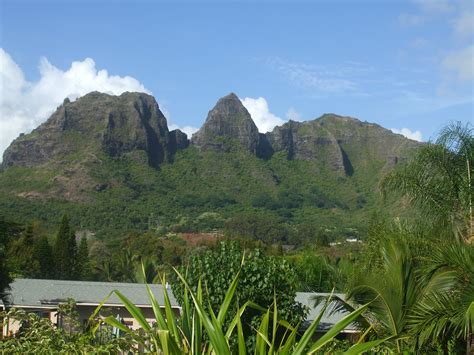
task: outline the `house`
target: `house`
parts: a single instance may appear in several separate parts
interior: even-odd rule
[[[331,293],[308,292],[297,292],[295,300],[301,303],[309,308],[309,312],[305,321],[302,325],[303,330],[307,328],[320,314],[323,310],[324,305],[324,301],[315,305],[316,298],[325,299],[331,296]],[[330,304],[323,315],[317,328],[316,333],[316,337],[320,337],[346,316],[348,313],[340,310],[336,310],[334,304]],[[357,339],[360,335],[360,331],[355,324],[349,324],[340,334],[338,337],[353,340]],[[332,294],[332,298],[338,298],[344,301],[346,295],[339,293]]]
[[[119,291],[141,310],[147,320],[151,325],[155,320],[154,315],[145,284],[104,282],[53,280],[29,279],[15,279],[10,286],[10,290],[6,305],[0,301],[0,310],[13,307],[27,311],[37,313],[40,317],[47,318],[55,325],[62,326],[62,321],[57,308],[71,298],[75,300],[80,322],[85,324],[98,305],[115,290]],[[104,310],[109,315],[114,315],[124,324],[133,329],[138,329],[139,325],[129,313],[116,295],[112,294],[104,304]],[[303,329],[309,326],[319,315],[324,307],[322,303],[315,306],[315,297],[328,297],[330,293],[297,292],[295,300],[310,308],[306,321],[302,325]],[[325,333],[346,315],[343,311],[331,312],[335,309],[331,305],[321,319],[315,335],[319,337]],[[16,334],[20,325],[11,320],[7,320],[3,327],[2,336]],[[159,284],[152,284],[150,287],[159,304],[164,306],[163,286]],[[359,331],[352,323],[342,333],[342,337],[352,339],[358,337]],[[172,308],[177,314],[181,311],[180,307],[168,286],[166,285]],[[335,294],[332,296],[344,299],[344,294]]]
[[[129,283],[99,282],[31,279],[15,279],[10,286],[10,290],[6,305],[0,301],[0,310],[11,307],[37,313],[41,317],[48,318],[53,324],[61,326],[61,320],[57,312],[60,304],[65,304],[69,298],[75,299],[80,322],[84,324],[100,303],[115,290],[120,292],[139,308],[151,324],[155,319],[145,284]],[[112,294],[104,304],[104,310],[108,311],[107,315],[112,314],[120,319],[122,323],[133,329],[139,328],[138,324],[125,308],[123,304],[116,295]],[[2,331],[3,337],[18,332],[19,324],[10,320],[5,323]],[[163,286],[159,284],[154,284],[150,287],[159,304],[164,306]],[[171,306],[176,313],[180,313],[180,308],[170,289],[168,289]]]

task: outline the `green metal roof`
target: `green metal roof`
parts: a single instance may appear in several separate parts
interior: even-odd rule
[[[117,290],[137,305],[147,306],[151,306],[145,284],[131,283],[98,282],[82,281],[51,280],[35,279],[15,279],[11,284],[7,302],[9,306],[36,307],[40,307],[53,306],[64,302],[69,298],[74,299],[77,304],[98,304],[104,300],[112,291]],[[160,305],[164,305],[163,288],[162,284],[154,284],[150,286],[157,300]],[[107,301],[106,304],[111,305],[121,305],[122,303],[114,293]],[[169,288],[168,293],[170,298],[170,302],[173,307],[180,307]]]
[[[74,299],[77,304],[85,304],[98,305],[108,295],[115,290],[119,291],[136,305],[151,307],[145,284],[131,283],[77,281],[30,279],[15,279],[10,286],[11,290],[7,299],[9,306],[26,307],[50,307],[54,308],[57,304],[65,302],[69,298]],[[315,297],[325,297],[330,295],[329,293],[297,292],[295,300],[309,307],[309,313],[305,322],[306,326],[318,317],[323,307],[322,303],[315,306]],[[318,327],[318,331],[326,331],[344,317],[347,313],[341,312],[331,312],[333,306],[329,306]],[[151,284],[151,289],[160,305],[164,304],[162,284]],[[115,294],[107,300],[106,305],[123,305]],[[169,288],[168,293],[171,305],[175,307],[180,307]],[[356,330],[355,325],[350,325],[345,330],[350,332]],[[334,294],[333,296],[343,299],[346,297],[342,294]]]
[[[297,292],[295,300],[301,303],[309,308],[309,312],[305,321],[303,327],[309,326],[319,315],[323,311],[324,302],[321,302],[315,306],[317,296],[318,297],[328,298],[331,294],[329,293],[307,292]],[[349,313],[342,311],[336,311],[334,305],[330,304],[323,315],[317,329],[320,331],[327,331]],[[355,324],[351,324],[345,328],[344,332],[354,332],[358,330]],[[345,295],[340,293],[333,294],[333,298],[338,298],[345,301]]]

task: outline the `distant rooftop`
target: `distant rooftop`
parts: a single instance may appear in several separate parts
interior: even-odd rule
[[[316,307],[315,305],[316,297],[329,297],[330,293],[302,292],[297,292],[295,300],[310,308],[309,313],[302,327],[309,326],[319,315],[322,311],[324,306],[324,302],[320,302]],[[349,313],[342,311],[338,311],[334,312],[334,305],[329,305],[319,324],[317,329],[320,331],[327,331],[335,324],[345,317]],[[356,332],[358,330],[355,324],[351,324],[345,328],[344,332]],[[340,293],[334,293],[332,298],[338,298],[345,301],[345,295]]]
[[[68,298],[74,299],[78,305],[98,305],[114,290],[119,291],[133,303],[138,306],[145,307],[151,307],[145,284],[131,283],[76,281],[33,279],[15,279],[10,286],[11,290],[7,299],[9,306],[29,308],[55,308],[59,304],[66,302]],[[304,325],[308,326],[322,312],[323,302],[315,307],[315,297],[328,297],[330,293],[297,292],[295,300],[309,307],[310,311]],[[326,331],[343,318],[348,313],[340,312],[332,312],[334,308],[330,306],[324,314],[318,327],[318,331]],[[163,288],[162,284],[153,284],[149,286],[160,305],[164,305]],[[124,305],[114,293],[107,301],[106,305],[116,306]],[[172,307],[180,307],[171,290],[167,290]],[[355,326],[351,324],[346,328],[345,332],[353,332],[357,330]],[[334,294],[333,296],[345,300],[345,294]],[[0,308],[3,305],[0,299]]]
[[[145,284],[131,283],[98,282],[82,281],[51,280],[37,279],[15,279],[10,286],[11,290],[7,299],[9,306],[30,307],[40,307],[55,306],[58,304],[63,303],[69,298],[74,299],[77,304],[87,304],[96,305],[103,301],[112,291],[116,290],[120,292],[134,304],[142,306],[151,306]],[[163,291],[163,286],[160,284],[149,285],[160,306],[164,304]],[[114,293],[106,302],[107,305],[121,305],[123,304]],[[170,302],[173,307],[179,307],[179,306],[170,289],[169,291]]]

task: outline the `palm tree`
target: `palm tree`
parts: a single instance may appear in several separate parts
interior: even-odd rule
[[[369,303],[366,319],[379,337],[391,336],[394,347],[400,352],[409,345],[406,338],[408,327],[408,316],[419,298],[422,288],[416,279],[415,266],[409,249],[404,242],[388,239],[381,248],[382,261],[381,269],[372,272],[359,275],[353,282],[353,286],[347,295],[347,299],[354,304],[364,304]],[[344,304],[338,305],[343,308],[348,307]]]
[[[158,263],[150,257],[146,257],[142,258],[135,258],[134,269],[134,282],[141,283],[145,283],[152,284],[160,282],[160,272],[159,274],[160,269]]]
[[[422,266],[418,266],[406,242],[402,239],[389,238],[382,243],[380,268],[368,273],[362,273],[354,279],[347,295],[347,301],[335,298],[336,310],[354,311],[359,304],[368,304],[368,311],[357,322],[361,328],[374,330],[378,338],[390,337],[389,344],[399,352],[406,351],[425,351],[435,344],[446,345],[451,338],[458,342],[467,341],[468,347],[472,340],[472,330],[474,326],[474,246],[456,240],[438,246]]]
[[[470,124],[463,125],[458,122],[449,125],[443,129],[435,143],[430,143],[421,148],[411,162],[400,168],[396,169],[382,180],[382,190],[385,194],[390,191],[398,191],[405,195],[413,205],[419,208],[426,220],[438,230],[442,226],[454,229],[456,234],[467,240],[474,237],[474,224],[472,206],[472,180],[474,160],[474,146],[473,129]]]
[[[474,326],[474,246],[465,243],[454,241],[448,245],[438,246],[434,251],[427,264],[421,271],[421,282],[426,285],[424,293],[417,303],[409,317],[410,327],[418,342],[418,346],[422,346],[429,342],[444,340],[449,337],[466,341],[468,348],[474,339],[472,333]]]

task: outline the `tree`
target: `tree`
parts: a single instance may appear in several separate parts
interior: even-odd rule
[[[7,295],[10,283],[11,283],[12,279],[10,275],[6,258],[5,247],[1,242],[0,244],[0,300],[4,300],[6,295]]]
[[[452,241],[448,245],[434,246],[427,263],[421,270],[421,283],[428,285],[423,295],[414,308],[409,320],[412,332],[416,337],[419,347],[435,342],[445,343],[450,339],[466,342],[468,347],[466,353],[470,353],[469,346],[473,339],[474,319],[474,246],[457,241]]]
[[[388,342],[397,352],[410,351],[418,353],[428,353],[434,351],[437,344],[446,350],[450,341],[459,344],[472,338],[472,330],[474,323],[474,247],[456,240],[443,244],[431,249],[431,256],[420,265],[411,251],[408,243],[402,238],[390,237],[381,242],[380,259],[371,271],[363,270],[354,278],[347,294],[348,303],[340,300],[335,300],[339,307],[352,312],[354,305],[368,304],[368,312],[360,323],[364,327],[370,327],[374,329],[378,338],[390,336],[392,339]]]
[[[18,236],[21,232],[21,227],[19,224],[8,221],[3,217],[5,216],[0,215],[0,300],[4,300],[6,295],[8,294],[9,286],[12,281],[10,274],[11,270],[7,258],[7,254],[6,250],[9,243],[14,236]]]
[[[409,250],[405,243],[390,239],[385,241],[380,251],[382,256],[382,266],[380,270],[375,270],[371,273],[360,274],[352,281],[353,285],[347,295],[348,300],[360,304],[370,303],[368,309],[370,314],[369,319],[375,320],[373,326],[379,338],[387,336],[394,336],[394,346],[399,354],[408,346],[407,341],[402,338],[408,332],[408,316],[421,295],[421,288],[415,276],[415,267]]]
[[[340,267],[337,262],[334,262],[326,256],[310,251],[306,251],[298,255],[293,256],[290,260],[291,261],[297,276],[298,284],[298,290],[310,292],[326,292],[334,289],[337,291],[342,291],[346,275],[342,275],[339,269]]]
[[[288,232],[286,227],[278,217],[276,217],[270,213],[260,212],[252,211],[254,212],[244,212],[237,214],[226,222],[225,229],[226,234],[232,237],[241,237],[250,238],[256,240],[260,240],[266,243],[270,244],[278,242],[282,242],[286,240],[288,236]]]
[[[474,147],[473,128],[468,124],[464,126],[460,123],[453,123],[442,130],[435,144],[428,144],[421,148],[412,161],[400,168],[395,170],[383,179],[382,188],[385,193],[392,191],[398,191],[408,197],[410,202],[420,210],[423,215],[423,219],[433,226],[438,233],[441,227],[449,231],[454,228],[456,234],[467,239],[474,237],[474,224],[472,206],[472,181],[474,161]]]
[[[70,221],[68,216],[64,215],[57,233],[54,248],[54,254],[56,270],[56,277],[59,279],[75,279],[75,269],[77,249],[74,231],[70,228]]]
[[[8,260],[9,267],[16,277],[33,277],[39,272],[39,263],[34,257],[34,247],[35,235],[33,224],[29,223],[24,229],[19,238],[11,239],[6,250],[6,256]]]
[[[237,242],[220,242],[215,250],[208,250],[200,254],[196,254],[191,257],[187,266],[182,266],[180,270],[195,293],[201,281],[203,286],[203,298],[209,301],[210,308],[217,312],[225,297],[226,292],[242,265],[242,269],[239,275],[239,281],[236,293],[236,302],[241,302],[240,306],[247,301],[251,301],[265,308],[270,307],[276,299],[281,317],[292,324],[298,324],[305,317],[305,309],[300,303],[295,302],[296,290],[296,275],[286,260],[266,256],[258,249],[252,250],[244,255],[244,251]],[[242,322],[247,334],[251,332],[252,326],[257,328],[256,319],[257,313],[250,310],[243,315]],[[172,284],[173,292],[182,305],[183,284],[176,279]]]
[[[51,247],[46,236],[40,236],[35,242],[34,246],[33,257],[39,264],[39,272],[34,276],[36,277],[46,279],[50,278],[54,278],[55,274],[55,267],[52,247]]]
[[[89,256],[89,252],[87,239],[84,235],[80,241],[77,253],[75,273],[76,273],[76,277],[80,280],[88,280],[91,276],[92,273],[90,260]]]
[[[331,327],[324,336],[316,338],[315,334],[321,321],[320,317],[316,318],[308,327],[303,334],[298,334],[298,324],[293,325],[283,320],[280,313],[281,308],[275,297],[271,306],[266,309],[247,301],[233,314],[233,301],[237,296],[237,290],[242,269],[239,268],[228,289],[224,290],[225,298],[217,310],[210,310],[207,306],[208,300],[203,298],[203,288],[201,282],[198,282],[197,290],[193,291],[183,276],[176,271],[177,282],[182,283],[182,309],[178,317],[173,310],[169,301],[169,293],[165,286],[163,290],[164,308],[159,307],[156,296],[146,284],[150,304],[155,305],[153,309],[154,319],[152,327],[139,308],[117,289],[107,296],[96,309],[91,318],[99,319],[100,323],[93,327],[92,339],[101,339],[94,333],[98,329],[108,328],[99,326],[104,323],[119,330],[133,339],[133,349],[140,348],[142,352],[168,355],[173,354],[217,354],[221,355],[240,354],[245,355],[250,351],[244,342],[250,338],[254,338],[256,344],[254,353],[259,355],[272,354],[312,354],[340,352],[347,350],[348,354],[360,354],[375,349],[387,339],[364,342],[364,335],[353,347],[348,343],[340,343],[334,347],[335,338],[367,309],[367,304],[350,313]],[[102,308],[113,294],[119,298],[141,329],[134,331],[123,324],[113,315],[106,317],[99,317]],[[251,335],[243,333],[243,316],[250,307],[259,311],[256,326],[250,329]],[[328,303],[322,308],[322,313],[326,312]],[[165,285],[166,279],[162,278],[161,282]],[[232,322],[226,322],[233,315]],[[12,346],[5,348],[10,350]]]

